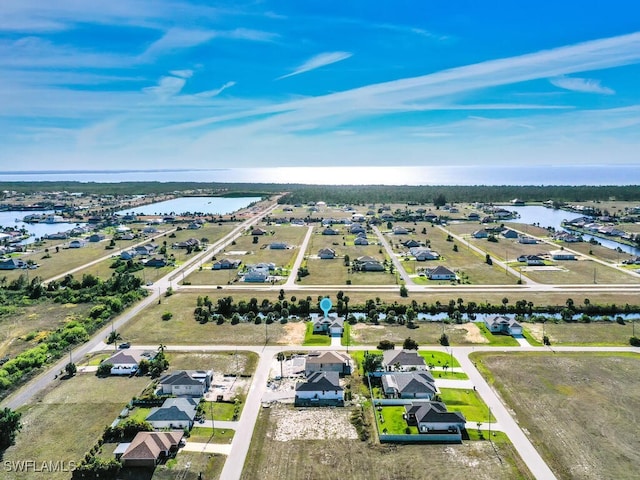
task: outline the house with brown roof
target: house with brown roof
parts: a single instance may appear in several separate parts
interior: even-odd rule
[[[384,351],[382,365],[383,369],[387,371],[405,371],[426,370],[427,366],[425,360],[414,350],[407,350],[404,349],[400,350],[388,350]]]
[[[172,456],[176,452],[181,441],[184,435],[184,431],[171,431],[169,432],[139,432],[125,450],[119,458],[124,467],[137,467],[154,468],[159,462]]]
[[[341,376],[350,375],[352,370],[351,359],[347,354],[331,351],[327,351],[323,352],[310,352],[305,361],[305,374],[308,378],[313,372],[330,371],[336,372]]]

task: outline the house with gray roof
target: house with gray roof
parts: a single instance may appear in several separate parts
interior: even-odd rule
[[[327,317],[321,316],[312,319],[313,325],[313,334],[326,334],[333,337],[342,337],[344,326],[344,318],[332,315],[328,315]]]
[[[208,390],[211,384],[213,373],[211,370],[204,371],[204,370],[181,370],[162,376],[158,383],[158,389],[160,394],[165,394],[177,396],[183,396],[202,397]]]
[[[191,429],[193,425],[199,401],[199,399],[184,397],[180,398],[169,398],[165,400],[161,407],[153,408],[145,420],[157,430],[167,429]]]
[[[390,372],[382,375],[381,379],[384,395],[388,398],[415,399],[426,399],[431,400],[438,392],[433,376],[427,371],[413,371],[409,372]]]
[[[344,390],[340,385],[338,372],[330,372],[322,371],[313,373],[307,378],[306,382],[300,383],[295,387],[295,400],[294,402],[296,406],[344,406]]]
[[[343,353],[332,351],[325,351],[323,352],[310,352],[306,358],[305,363],[305,374],[307,377],[316,372],[337,372],[339,376],[350,375],[352,370],[352,364],[350,356]]]
[[[485,318],[484,322],[488,329],[493,333],[500,333],[508,335],[522,335],[523,331],[522,326],[516,321],[512,318],[507,317],[497,315],[499,316],[489,316]]]
[[[112,365],[110,372],[111,375],[132,375],[137,373],[140,362],[144,359],[150,361],[155,357],[156,353],[157,352],[131,349],[119,351],[107,359],[103,360],[103,363]]]
[[[439,433],[445,432],[459,434],[458,440],[461,440],[462,430],[465,430],[466,420],[464,416],[461,412],[448,412],[444,403],[439,402],[419,401],[415,401],[405,407],[405,417],[408,425],[417,427],[420,434]]]
[[[414,350],[403,350],[387,350],[383,352],[382,368],[386,371],[404,371],[427,370],[427,366],[425,360]]]

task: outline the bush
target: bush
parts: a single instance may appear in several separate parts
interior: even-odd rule
[[[395,348],[395,344],[392,342],[388,340],[381,340],[377,347],[380,350],[392,350]]]
[[[162,315],[161,319],[166,321],[170,320],[173,316],[173,315],[171,312],[167,311],[165,311]]]
[[[440,337],[439,339],[439,343],[443,346],[449,346],[449,340],[447,335],[443,333]]]
[[[629,340],[630,345],[636,347],[640,347],[640,338],[633,336],[634,337],[630,337],[630,342]]]
[[[111,363],[106,363],[104,362],[99,365],[97,370],[96,375],[100,377],[105,377],[110,375],[111,368],[113,368],[113,364]]]

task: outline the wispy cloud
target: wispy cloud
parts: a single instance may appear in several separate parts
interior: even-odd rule
[[[294,69],[294,71],[288,74],[278,77],[277,80],[283,79],[317,69],[322,67],[328,65],[342,61],[351,57],[353,53],[338,51],[336,52],[327,52],[316,55],[312,57]]]
[[[208,30],[187,29],[179,28],[172,28],[165,33],[162,37],[151,44],[140,57],[146,59],[151,59],[163,54],[182,49],[196,46],[207,42],[216,36],[216,32]]]
[[[208,98],[209,98],[217,96],[225,90],[233,86],[237,83],[233,81],[229,81],[220,87],[221,88],[200,92],[194,95],[197,97]]]
[[[610,88],[602,86],[599,80],[573,77],[559,76],[549,80],[551,84],[560,88],[572,91],[586,93],[591,93],[609,95],[615,94],[614,90]]]
[[[175,76],[171,75],[162,77],[157,85],[152,87],[147,87],[143,89],[144,92],[155,96],[162,100],[165,100],[179,93],[186,83],[186,78],[179,76]]]

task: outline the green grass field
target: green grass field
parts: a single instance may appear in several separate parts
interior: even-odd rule
[[[440,388],[440,400],[446,404],[448,411],[457,411],[462,412],[468,422],[481,422],[485,423],[489,421],[489,410],[476,391],[463,389]],[[491,414],[491,421],[495,423],[495,418]]]
[[[308,346],[327,346],[331,344],[331,339],[328,335],[322,334],[313,334],[313,326],[312,322],[306,322],[305,331],[305,336],[304,340],[303,345]]]

